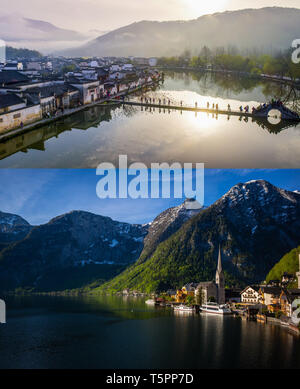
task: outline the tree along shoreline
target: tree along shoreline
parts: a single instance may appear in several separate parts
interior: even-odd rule
[[[178,71],[186,72],[209,73],[209,74],[213,73],[217,74],[232,75],[240,77],[245,77],[260,80],[264,80],[281,83],[292,86],[295,88],[300,90],[300,80],[293,80],[286,77],[282,77],[274,75],[262,74],[258,74],[242,71],[233,70],[217,69],[209,69],[201,67],[181,66],[176,66],[158,65],[157,68],[164,71],[173,71],[180,72]]]

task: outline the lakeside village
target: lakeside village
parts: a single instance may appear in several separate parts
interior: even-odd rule
[[[229,315],[231,314],[246,320],[253,320],[263,323],[268,323],[279,324],[288,328],[300,336],[300,254],[299,257],[299,272],[296,273],[297,281],[293,275],[284,273],[281,282],[276,280],[271,281],[267,284],[257,285],[249,285],[242,290],[225,288],[225,278],[222,266],[221,252],[219,247],[217,270],[214,281],[202,282],[198,283],[192,282],[185,285],[180,290],[170,290],[160,295],[153,295],[151,299],[146,300],[146,304],[165,307],[169,306],[173,308],[174,312],[183,313],[200,313],[223,315]],[[122,292],[123,296],[138,296],[142,294],[127,289]],[[289,287],[296,282],[298,283],[298,288],[291,288]]]
[[[19,61],[12,61],[0,64],[0,134],[13,130],[32,126],[49,122],[99,103],[104,103],[116,98],[123,98],[130,93],[140,90],[144,90],[156,84],[162,79],[163,75],[155,69],[156,59],[136,58],[98,58],[86,60],[82,58],[69,59],[65,58],[42,58]]]
[[[156,85],[164,79],[163,67],[158,67],[158,58],[139,58],[134,57],[124,58],[111,57],[93,58],[38,57],[27,59],[19,58],[17,62],[12,60],[0,64],[0,134],[13,134],[32,129],[98,104],[115,103],[116,98],[123,102],[128,95],[138,91],[146,92],[150,88]],[[273,100],[272,102],[255,107],[251,111],[249,106],[240,107],[240,113],[260,117],[267,117],[270,111],[274,109],[280,112],[281,118],[294,121],[300,121],[299,114],[283,106],[282,102]],[[134,104],[150,106],[164,106],[170,108],[170,102],[150,100],[141,98],[140,102]],[[229,104],[226,111],[219,110],[218,103],[201,110],[231,114],[233,113]],[[194,107],[190,107],[191,110],[198,110],[197,101]],[[190,109],[187,107],[183,107],[181,101],[181,107],[172,108]],[[201,70],[212,71],[209,67]]]

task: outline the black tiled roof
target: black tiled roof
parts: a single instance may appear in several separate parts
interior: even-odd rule
[[[6,94],[0,94],[0,108],[3,108],[15,105],[24,103],[24,101],[18,96],[14,94],[10,93]]]
[[[265,286],[261,287],[261,288],[263,292],[263,293],[275,295],[280,295],[282,289],[280,287]]]
[[[53,96],[53,95],[60,96],[66,93],[66,92],[77,91],[77,89],[71,85],[65,84],[58,84],[56,85],[52,85],[41,87],[31,88],[27,90],[28,95],[29,94],[40,94],[42,98]]]
[[[29,81],[29,78],[26,76],[17,71],[13,70],[6,70],[8,71],[2,70],[4,71],[0,71],[0,85],[5,85],[17,83],[25,82]]]

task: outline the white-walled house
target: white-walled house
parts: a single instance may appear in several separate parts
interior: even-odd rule
[[[121,71],[121,66],[118,64],[112,64],[110,67],[110,73],[113,73]]]
[[[132,71],[134,67],[133,64],[129,63],[127,64],[122,65],[122,70],[127,71]]]
[[[103,94],[104,89],[104,85],[100,85],[100,81],[82,80],[71,80],[69,84],[75,87],[80,91],[81,101],[84,105],[92,103],[100,99],[102,94]]]
[[[42,117],[41,107],[40,104],[34,104],[28,105],[26,100],[24,100],[15,94],[9,93],[2,93],[0,96],[0,133],[2,133],[21,126],[21,124],[26,125],[32,123],[41,119]]]
[[[259,287],[253,286],[247,286],[241,293],[241,301],[242,303],[253,304],[258,304],[260,301]]]

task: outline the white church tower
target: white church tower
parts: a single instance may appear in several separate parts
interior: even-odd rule
[[[225,280],[224,273],[222,267],[221,250],[219,245],[218,262],[216,273],[216,282],[217,288],[218,304],[225,304]]]
[[[300,253],[299,255],[299,272],[296,273],[296,275],[298,279],[298,289],[300,289]]]

